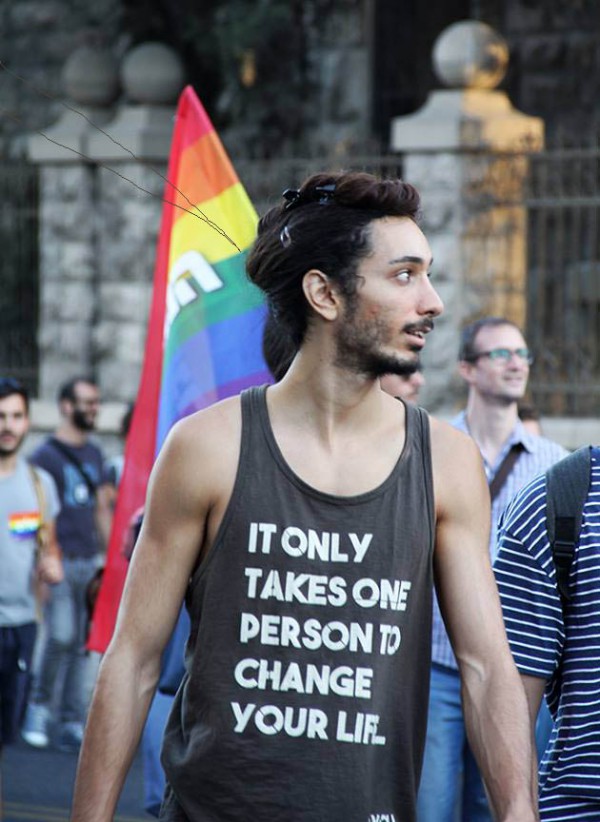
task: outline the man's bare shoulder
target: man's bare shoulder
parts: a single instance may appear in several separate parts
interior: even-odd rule
[[[472,459],[481,460],[479,449],[473,439],[467,434],[459,430],[449,423],[432,416],[430,416],[431,444],[434,457],[443,458],[462,457],[466,459]]]
[[[184,465],[197,475],[211,476],[213,469],[222,475],[227,473],[228,468],[236,469],[241,439],[241,398],[237,396],[220,401],[207,408],[193,413],[177,422],[170,431],[161,453],[162,461],[168,460],[179,471]]]
[[[241,400],[239,395],[225,399],[206,408],[195,412],[178,421],[173,428],[173,433],[180,441],[189,445],[198,442],[202,445],[210,446],[212,438],[220,439],[226,438],[235,432],[239,433],[241,429]]]
[[[460,497],[478,497],[485,487],[485,477],[482,458],[479,449],[471,437],[444,421],[430,416],[432,459],[435,493],[438,505],[444,507]]]

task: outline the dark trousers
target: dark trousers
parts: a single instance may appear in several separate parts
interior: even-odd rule
[[[19,626],[0,626],[0,747],[14,739],[22,719],[27,699],[30,680],[30,669],[37,632],[37,626],[34,622]]]

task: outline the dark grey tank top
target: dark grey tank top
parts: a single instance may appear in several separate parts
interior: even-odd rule
[[[302,822],[409,822],[413,819],[424,744],[429,684],[434,513],[428,416],[422,410],[406,405],[406,443],[393,471],[379,487],[356,496],[340,497],[316,490],[299,478],[285,462],[271,431],[263,387],[242,394],[242,443],[234,491],[211,552],[192,579],[187,602],[192,624],[186,655],[186,675],[176,697],[165,733],[162,758],[168,784],[160,819],[173,821]]]

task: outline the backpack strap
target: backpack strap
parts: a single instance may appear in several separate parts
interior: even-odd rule
[[[590,485],[591,459],[589,446],[585,446],[570,454],[549,468],[545,473],[547,498],[546,511],[546,526],[556,572],[557,583],[564,617],[567,605],[571,597],[569,587],[570,571],[576,546],[578,545],[584,506]]]

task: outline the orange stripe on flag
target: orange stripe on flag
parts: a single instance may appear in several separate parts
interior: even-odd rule
[[[212,199],[220,194],[226,189],[238,182],[238,178],[214,130],[186,148],[181,157],[177,178],[177,185],[182,193],[176,192],[175,204],[180,207],[175,216],[176,221],[186,214],[181,208],[193,209],[190,203],[198,205],[201,209],[204,201]]]

